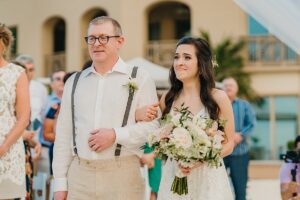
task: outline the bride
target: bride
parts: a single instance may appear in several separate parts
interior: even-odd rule
[[[183,37],[177,44],[173,67],[171,68],[170,75],[171,88],[161,99],[160,105],[163,112],[162,117],[163,117],[175,108],[179,108],[184,103],[194,115],[205,115],[213,119],[222,119],[226,120],[225,133],[221,155],[223,158],[232,152],[234,145],[233,139],[234,123],[232,107],[227,95],[221,90],[216,89],[213,70],[212,58],[212,54],[208,44],[205,40],[188,37]],[[184,168],[178,165],[175,161],[167,160],[163,168],[162,177],[158,194],[158,200],[232,200],[233,198],[227,174],[223,164],[221,167],[215,168],[208,167],[206,163],[200,163],[191,168]],[[187,175],[189,191],[187,195],[178,196],[171,191],[172,183],[177,169],[180,169],[183,174]]]

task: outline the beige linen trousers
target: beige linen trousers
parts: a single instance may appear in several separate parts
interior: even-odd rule
[[[104,160],[86,160],[81,158],[75,157],[71,163],[68,173],[68,200],[142,200],[144,196],[145,183],[140,170],[140,159],[136,156],[127,156],[125,157],[120,157],[117,161],[116,159]]]

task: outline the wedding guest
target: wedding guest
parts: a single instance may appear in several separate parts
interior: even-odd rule
[[[248,141],[249,137],[253,132],[256,121],[255,114],[251,106],[247,101],[237,98],[238,89],[238,85],[235,79],[231,78],[227,78],[223,80],[224,90],[228,96],[231,102],[234,115],[235,130],[234,137],[235,148],[231,155],[224,158],[224,162],[227,169],[229,169],[231,178],[235,193],[235,200],[246,200],[246,192],[248,177],[249,155],[249,146]]]
[[[10,48],[13,42],[13,37],[11,32],[5,25],[0,23],[0,100],[0,175],[0,199],[6,199],[25,198],[26,193],[25,170],[25,155],[22,137],[23,132],[29,123],[30,112],[29,91],[29,83],[23,68],[12,63],[8,62],[8,53],[10,52]]]
[[[45,120],[43,124],[44,124],[43,129],[43,140],[45,140],[49,146],[48,147],[49,167],[50,176],[51,175],[53,175],[52,167],[53,157],[54,137],[55,138],[54,132],[49,132],[50,130],[49,129],[45,130],[45,128],[50,128],[51,126],[47,125],[51,120],[55,119],[55,114],[57,116],[60,105],[63,92],[64,88],[64,84],[63,80],[66,73],[65,71],[59,70],[53,72],[50,77],[50,86],[52,91],[50,95],[48,96],[46,106]]]
[[[39,171],[49,174],[48,165],[49,160],[48,153],[48,148],[50,144],[46,142],[43,138],[42,130],[42,126],[45,115],[46,109],[46,104],[48,93],[47,88],[43,84],[38,81],[34,79],[35,72],[37,67],[32,56],[24,54],[22,54],[16,57],[16,61],[25,66],[26,68],[26,74],[28,78],[29,82],[30,102],[30,124],[34,125],[34,129],[29,130],[35,135],[34,138],[36,140],[42,145],[42,151],[39,159],[34,162],[34,168]],[[33,156],[38,156],[37,154]],[[36,170],[34,173],[36,174]]]
[[[34,166],[34,161],[37,161],[40,157],[42,148],[40,143],[39,143],[35,137],[36,135],[36,127],[40,127],[40,124],[36,124],[36,120],[35,122],[29,124],[24,131],[22,136],[24,145],[25,153],[25,171],[26,177],[25,175],[26,181],[26,195],[25,200],[30,200],[34,198],[33,195],[34,195],[33,190],[33,186]],[[28,72],[25,66],[17,61],[13,61],[13,63],[17,65],[22,67],[25,71],[28,79]],[[31,149],[34,149],[34,155],[33,157],[32,153]]]
[[[295,200],[300,199],[300,165],[299,161],[300,141],[300,137],[299,135],[295,138],[294,143],[295,149],[293,150],[294,152],[293,160],[292,161],[290,157],[287,159],[291,161],[283,163],[280,169],[280,186],[281,196],[282,200],[287,200],[291,199]]]

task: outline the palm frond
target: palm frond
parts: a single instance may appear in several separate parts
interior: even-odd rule
[[[236,40],[236,41],[229,37],[225,38],[220,42],[213,47],[211,41],[209,33],[207,31],[201,30],[200,33],[200,37],[207,40],[211,47],[216,58],[219,67],[215,68],[215,76],[217,81],[221,81],[228,77],[233,77],[238,82],[239,88],[239,96],[247,99],[253,102],[260,102],[260,99],[251,87],[250,76],[249,74],[243,71],[244,59],[242,55],[242,51],[244,50],[246,43],[243,39]]]

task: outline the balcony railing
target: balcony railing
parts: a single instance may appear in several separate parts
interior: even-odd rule
[[[154,63],[158,64],[162,66],[168,67],[168,68],[172,66],[174,55],[176,44],[177,41],[175,40],[162,40],[158,41],[150,41],[147,46],[146,49],[146,55],[147,59]]]
[[[249,36],[242,38],[246,41],[246,45],[243,54],[246,64],[252,66],[261,66],[268,65],[279,66],[295,65],[300,64],[300,59],[299,55],[292,50],[274,36]],[[147,59],[155,63],[169,68],[172,64],[177,40],[161,40],[159,41],[149,41],[146,47],[146,55]]]
[[[246,63],[249,65],[284,65],[282,66],[300,64],[300,62],[299,55],[296,53],[282,42],[275,37],[273,36],[249,36],[244,38],[246,42]]]
[[[47,62],[45,64],[46,68],[46,72],[45,70],[46,76],[48,76],[50,75],[55,71],[61,70],[66,71],[66,57],[65,52],[58,52],[50,55],[46,55],[45,61]]]

